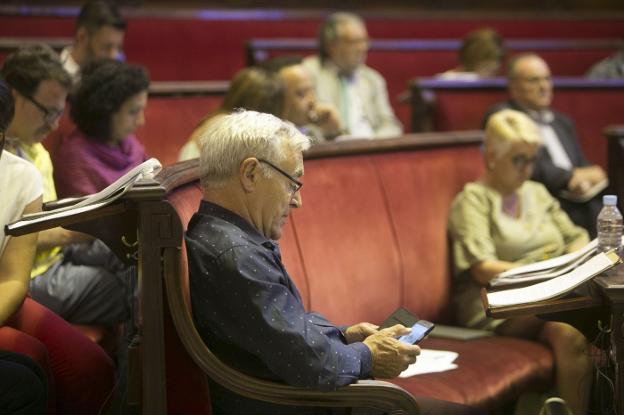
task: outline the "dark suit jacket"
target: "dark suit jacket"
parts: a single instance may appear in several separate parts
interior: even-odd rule
[[[596,233],[596,218],[602,205],[598,196],[585,203],[572,202],[560,197],[561,190],[565,189],[572,175],[572,171],[563,169],[555,166],[546,148],[542,147],[538,153],[532,179],[545,185],[552,195],[560,201],[562,207],[576,224],[585,228],[590,232],[590,236],[594,237]],[[552,110],[555,119],[550,123],[574,167],[580,167],[590,165],[583,153],[578,141],[574,125],[570,118],[556,110]],[[484,117],[482,125],[484,126],[491,115],[503,109],[511,109],[526,112],[514,102],[510,100],[496,105],[489,109]]]

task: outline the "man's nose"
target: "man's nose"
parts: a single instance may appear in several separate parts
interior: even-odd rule
[[[298,190],[293,196],[291,199],[290,203],[291,207],[296,208],[300,208],[302,205],[302,200],[300,191]]]

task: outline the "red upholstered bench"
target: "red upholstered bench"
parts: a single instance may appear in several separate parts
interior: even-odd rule
[[[289,273],[294,279],[308,308],[322,313],[337,324],[347,324],[362,321],[381,322],[399,305],[405,306],[423,318],[440,323],[453,323],[449,300],[451,281],[447,249],[446,220],[451,200],[466,182],[476,178],[482,169],[479,147],[482,139],[480,132],[419,134],[392,140],[335,143],[314,148],[306,154],[302,209],[294,212],[281,240],[282,254]],[[550,384],[553,364],[551,352],[537,343],[502,337],[489,337],[466,341],[430,338],[424,342],[425,347],[459,352],[456,370],[391,381],[413,394],[460,402],[495,410],[509,403],[523,391],[542,388]],[[208,394],[201,371],[214,375],[208,364],[210,360],[191,322],[186,267],[183,253],[164,254],[164,271],[169,312],[165,317],[167,374],[167,394],[169,413],[207,413]],[[183,228],[197,208],[201,194],[196,178],[187,177],[182,187],[169,186],[168,200]],[[181,245],[176,232],[166,232]],[[175,175],[165,172],[170,184]],[[180,169],[184,164],[171,167]]]

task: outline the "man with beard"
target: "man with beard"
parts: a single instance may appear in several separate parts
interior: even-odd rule
[[[74,44],[65,48],[61,53],[61,60],[65,69],[76,82],[80,76],[80,68],[91,60],[103,58],[118,59],[122,57],[123,42],[126,28],[126,23],[115,6],[107,1],[97,0],[87,2],[82,8],[77,18]]]

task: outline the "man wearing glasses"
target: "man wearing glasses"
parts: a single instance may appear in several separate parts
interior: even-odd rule
[[[39,232],[37,254],[31,274],[29,290],[33,298],[73,324],[92,324],[111,326],[126,319],[128,312],[122,278],[123,272],[111,256],[111,252],[99,241],[94,241],[87,235],[60,228],[55,228]],[[53,176],[53,167],[49,153],[41,143],[47,135],[58,127],[72,81],[55,52],[45,45],[34,45],[19,49],[7,57],[0,71],[1,75],[9,86],[15,102],[15,113],[6,133],[6,150],[33,163],[41,175],[43,183],[43,203],[57,199]],[[88,264],[108,264],[112,264],[108,269]]]
[[[340,12],[331,15],[324,21],[319,31],[318,55],[306,58],[303,63],[313,77],[318,101],[324,104],[331,104],[339,110],[341,124],[346,130],[346,134],[359,138],[382,138],[397,137],[402,134],[402,127],[390,106],[385,79],[379,73],[365,64],[369,41],[365,24],[359,16],[350,13]]]
[[[495,105],[485,116],[484,125],[491,114],[507,108],[523,111],[537,123],[545,143],[538,154],[532,179],[544,184],[553,196],[557,198],[574,223],[588,230],[592,238],[596,236],[596,219],[602,204],[599,195],[588,199],[584,197],[601,185],[606,186],[606,174],[600,166],[589,164],[578,142],[573,122],[565,115],[551,108],[553,96],[553,86],[550,69],[542,58],[534,54],[525,54],[515,57],[508,65],[508,90],[512,100]]]
[[[190,289],[194,321],[203,340],[218,357],[233,367],[249,375],[284,382],[289,385],[329,391],[367,377],[393,378],[414,361],[420,352],[419,346],[399,342],[395,337],[410,331],[401,325],[381,330],[371,323],[360,323],[342,330],[318,314],[306,311],[298,290],[285,269],[277,243],[291,210],[302,206],[301,192],[303,171],[302,151],[309,147],[309,140],[292,125],[271,115],[250,111],[242,111],[214,118],[202,133],[203,144],[200,159],[200,177],[203,189],[203,200],[190,222],[185,236],[189,265]],[[318,409],[280,406],[245,398],[211,382],[210,389],[213,412],[217,414],[319,414]],[[428,399],[417,398],[423,414],[480,413],[464,406]]]

